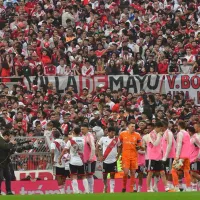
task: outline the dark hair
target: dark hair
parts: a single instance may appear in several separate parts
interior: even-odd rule
[[[78,127],[74,128],[74,133],[77,135],[79,135],[81,131],[82,130]]]
[[[60,136],[60,132],[56,130],[52,132],[53,135],[55,139],[58,139]]]
[[[110,99],[111,99],[111,95],[107,93],[106,92],[105,97],[106,97]],[[107,89],[108,89],[108,88],[107,87]]]
[[[88,128],[89,127],[88,123],[83,123],[82,125],[81,123],[81,127],[85,127]]]
[[[155,127],[160,128],[164,126],[162,122],[161,121],[157,121],[155,124]]]
[[[11,134],[9,130],[4,130],[2,134],[2,136],[10,136]]]
[[[128,122],[127,124],[129,127],[130,124],[134,124],[134,125],[136,124],[132,122]]]
[[[178,124],[182,129],[185,129],[186,127],[186,123],[183,121],[179,121]]]
[[[108,132],[114,131],[115,133],[116,131],[117,130],[113,127],[108,127]]]
[[[150,101],[153,102],[155,102],[155,98],[154,95],[151,94],[148,96]]]
[[[168,121],[164,120],[165,121],[162,121],[164,127],[168,127]]]
[[[39,120],[35,122],[35,126],[37,127],[38,125],[42,125],[41,124]]]
[[[187,130],[193,134],[195,134],[195,128],[191,126],[190,126],[186,128],[188,129]]]

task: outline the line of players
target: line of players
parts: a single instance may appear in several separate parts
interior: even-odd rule
[[[83,185],[86,193],[93,193],[94,183],[93,175],[95,171],[96,159],[97,161],[96,155],[98,155],[99,160],[103,162],[103,172],[104,192],[108,192],[107,176],[110,174],[110,192],[113,193],[115,186],[115,174],[117,171],[117,161],[120,157],[122,164],[122,168],[124,172],[123,179],[122,192],[126,192],[126,188],[128,176],[130,176],[130,192],[140,192],[143,184],[143,178],[144,168],[147,172],[147,192],[152,192],[157,191],[157,185],[160,177],[165,187],[165,191],[172,191],[176,192],[180,191],[182,183],[182,179],[184,176],[186,186],[185,191],[197,191],[197,183],[200,179],[200,123],[194,125],[195,131],[191,129],[187,130],[185,124],[182,120],[178,124],[178,133],[175,140],[174,136],[168,128],[168,123],[164,121],[162,122],[158,121],[153,127],[150,133],[142,137],[139,133],[135,132],[135,125],[131,123],[127,126],[127,130],[120,133],[119,137],[116,136],[116,132],[114,127],[108,127],[108,136],[102,137],[97,143],[95,149],[95,143],[93,135],[88,130],[88,125],[84,124],[79,128],[74,128],[72,137],[66,139],[66,141],[59,139],[60,135],[56,130],[53,134],[55,141],[51,144],[52,162],[54,163],[56,176],[61,194],[65,194],[65,181],[66,177],[70,177],[72,181],[72,185],[73,193],[79,193],[77,178],[82,176]],[[138,187],[136,187],[135,176],[136,171],[139,175],[139,180]],[[152,187],[152,178],[154,175],[154,184]]]

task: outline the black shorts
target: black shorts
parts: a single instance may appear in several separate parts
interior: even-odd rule
[[[84,175],[85,175],[85,170],[84,165],[80,166],[76,166],[76,165],[69,164],[70,169],[70,173],[73,175],[81,175],[79,176]]]
[[[64,168],[55,167],[55,175],[58,176],[69,177],[68,170],[64,170],[66,169]]]
[[[164,163],[163,161],[164,165],[165,171],[167,173],[171,173],[173,163],[174,159],[172,158],[167,158],[167,159]]]
[[[90,163],[86,163],[84,164],[85,166],[85,170],[86,174],[91,174],[91,175],[95,173],[96,163],[96,161]]]
[[[138,166],[138,169],[135,171],[138,173],[144,173],[145,169],[145,166]]]
[[[164,166],[163,161],[150,160],[149,159],[147,163],[146,161],[146,167],[147,171],[159,171],[159,172],[163,170],[164,170]]]
[[[116,173],[117,171],[117,163],[116,162],[108,164],[103,162],[103,173]]]
[[[190,164],[190,170],[196,172],[200,172],[200,162],[194,162]]]
[[[71,178],[70,177],[70,170],[65,170],[65,177]]]

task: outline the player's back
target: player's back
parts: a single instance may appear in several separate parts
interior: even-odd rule
[[[200,136],[197,134],[195,134],[191,137],[190,142],[190,161],[191,163],[196,161],[196,160],[198,157],[200,149],[199,147],[200,145]]]
[[[150,139],[148,143],[147,144],[147,152],[148,156],[147,154],[148,159],[153,160],[162,160],[161,142],[161,138],[157,145],[154,145],[151,143],[157,141],[158,137],[160,137],[156,132],[154,129],[153,131],[151,131],[149,135]]]
[[[64,165],[64,163],[61,164],[63,165],[59,165],[58,163],[58,159],[60,155],[61,154],[63,149],[64,149],[65,145],[65,144],[64,140],[60,139],[55,139],[51,144],[51,149],[54,149],[54,162],[58,164],[55,164],[59,166],[57,167],[63,167]]]
[[[84,143],[84,138],[82,137],[71,137],[73,138],[68,141],[66,146],[70,149],[70,154],[71,158],[70,160],[70,164],[79,166],[83,165],[83,159]]]
[[[166,144],[168,144],[167,140],[171,139],[172,141],[171,149],[170,150],[168,156],[168,158],[174,158],[175,156],[175,152],[176,142],[172,133],[168,128],[164,133],[162,140],[162,147],[163,155],[165,155],[167,150],[168,145]]]
[[[94,137],[91,133],[87,133],[84,137],[83,135],[84,141],[84,160],[85,164],[89,159],[91,154],[92,149],[91,148],[92,145],[95,151],[95,146]],[[96,161],[97,159],[95,154],[94,152],[93,161]]]
[[[182,142],[181,146],[182,145],[180,153],[180,158],[186,159],[184,158],[190,158],[190,147],[191,145],[190,140],[190,136],[188,132],[184,130],[180,130],[180,131],[177,136],[177,148],[179,145],[179,138],[182,137]]]

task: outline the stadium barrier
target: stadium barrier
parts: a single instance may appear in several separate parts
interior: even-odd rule
[[[13,168],[14,171],[18,171],[37,170],[43,170],[52,169],[52,163],[50,151],[50,143],[49,138],[43,137],[15,137],[16,142],[21,145],[17,145],[17,152],[14,153],[11,157],[12,164]],[[19,151],[21,153],[16,153]]]
[[[51,181],[13,181],[12,184],[12,189],[13,193],[23,195],[31,195],[38,194],[36,195],[51,194],[60,194],[57,183],[57,182],[53,180]],[[94,186],[94,193],[102,193],[103,189],[103,181],[99,179],[95,179]],[[115,192],[121,192],[122,188],[122,179],[116,179],[115,182]],[[66,187],[65,191],[67,194],[71,194],[72,192],[71,182],[70,180],[66,180]],[[80,193],[83,193],[84,189],[83,185],[81,180],[78,180],[79,187]],[[142,192],[146,192],[147,190],[146,183],[146,179],[143,179],[144,185],[143,183]],[[162,182],[161,184],[161,180],[158,185],[158,187],[159,191],[164,192],[164,188]],[[5,192],[5,186],[3,182],[2,187],[2,193],[4,196]],[[129,182],[128,180],[127,188],[127,192],[129,192]],[[137,178],[136,181],[137,182],[138,182]]]
[[[42,87],[50,82],[55,86],[58,92],[63,93],[68,86],[73,86],[74,89],[79,95],[86,86],[89,90],[89,92],[94,92],[99,84],[103,84],[107,89],[108,87],[112,90],[117,90],[120,88],[127,88],[128,92],[138,94],[141,90],[145,90],[145,92],[150,93],[161,93],[165,94],[170,92],[173,96],[178,92],[184,92],[186,100],[188,98],[194,99],[196,104],[200,106],[200,75],[190,74],[186,75],[182,74],[176,75],[159,75],[151,74],[153,75],[137,76],[139,75],[131,76],[123,75],[95,76],[91,77],[75,76],[60,76],[58,77],[50,76],[34,77],[32,76],[27,79],[25,77],[24,81],[25,85],[29,88],[33,83],[38,85],[38,88]]]

